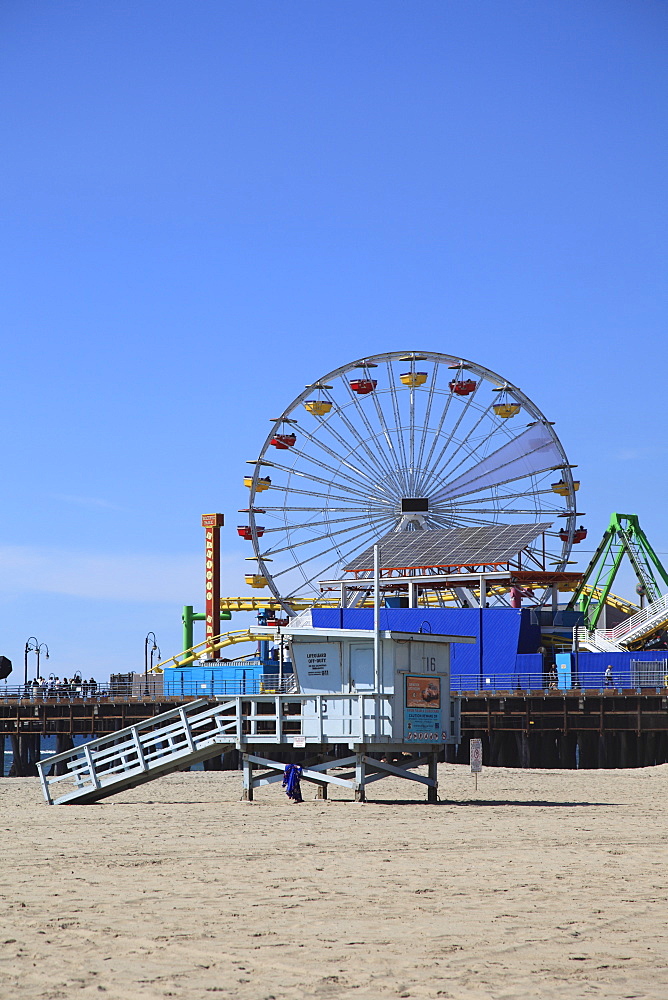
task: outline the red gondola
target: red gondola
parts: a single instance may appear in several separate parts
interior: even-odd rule
[[[238,535],[246,540],[252,540],[253,535],[250,526],[244,525],[246,526],[237,526]],[[265,528],[260,526],[256,526],[256,533],[258,538],[264,534]]]
[[[289,620],[288,618],[270,618],[266,620],[266,625],[270,627],[284,626],[288,624]]]
[[[296,436],[293,432],[288,434],[276,434],[271,440],[270,444],[277,448],[277,449],[284,450],[291,448],[296,442]]]
[[[377,385],[377,380],[373,379],[355,379],[350,381],[350,385],[353,391],[360,395],[365,395],[374,391]]]
[[[477,381],[470,379],[465,380],[454,380],[449,383],[449,386],[452,393],[462,396],[470,395],[477,388]]]
[[[573,536],[573,542],[578,543],[584,540],[587,536],[587,529],[581,525],[580,527],[575,529]],[[561,529],[559,533],[559,538],[564,542],[568,540],[569,534],[567,529]]]

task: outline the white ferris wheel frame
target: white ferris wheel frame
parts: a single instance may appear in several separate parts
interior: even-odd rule
[[[299,568],[306,588],[311,587],[314,601],[318,598],[313,583],[342,561],[340,544],[359,543],[359,550],[389,531],[397,530],[396,493],[416,497],[425,492],[428,477],[443,473],[435,468],[446,452],[483,384],[492,383],[492,388],[520,406],[536,422],[545,428],[559,457],[548,469],[559,471],[566,493],[560,497],[564,510],[550,512],[563,518],[567,540],[561,540],[561,553],[555,561],[555,572],[567,567],[576,525],[575,487],[570,464],[552,424],[533,401],[516,385],[492,370],[466,359],[436,352],[396,351],[361,358],[333,370],[305,388],[272,423],[272,427],[264,442],[250,478],[249,525],[258,574],[266,579],[268,588],[289,615],[293,613],[290,600],[301,595],[297,588],[283,594],[277,580],[284,574]],[[304,528],[317,526],[318,522],[295,525],[285,524],[267,529],[267,533],[283,531],[287,538],[287,544],[269,550],[259,534],[255,508],[286,512],[291,506],[267,508],[257,485],[272,467],[288,474],[285,486],[272,483],[271,489],[289,494],[317,497],[322,505],[298,509],[324,514],[345,514],[351,508],[329,506],[321,500],[357,504],[358,514],[322,521],[337,530],[316,537],[329,538],[333,544],[327,549],[302,561],[294,557],[296,551],[318,539],[309,538],[290,544],[290,534]],[[463,401],[462,410],[435,459],[434,455],[455,394],[435,385],[440,366],[478,380],[475,390]],[[311,455],[306,456],[296,447],[274,454],[271,443],[281,429],[296,424],[299,433],[339,464],[336,469]],[[428,362],[434,365],[433,375],[424,386],[398,387],[391,364],[400,361],[413,371],[416,362]],[[372,377],[375,367],[387,366],[390,384],[378,388],[367,397],[359,397],[351,388],[346,376],[356,371],[359,378]],[[321,417],[312,432],[294,417],[315,393],[334,404],[332,413]],[[322,466],[323,476],[335,471],[341,496],[331,495],[331,480],[299,471],[299,457],[306,457],[311,464]],[[330,422],[335,416],[341,421],[357,444],[362,461],[352,466],[350,444]],[[305,575],[303,568],[306,564],[327,556],[327,552],[339,554],[335,561]],[[349,397],[344,406],[337,407],[331,391],[337,379],[345,387]],[[272,555],[293,554],[293,562],[287,568],[272,572]],[[403,427],[397,396],[398,391],[409,398],[408,427]],[[424,424],[417,424],[415,401],[417,392],[426,395]],[[429,426],[436,395],[447,396],[434,429]],[[379,400],[388,393],[391,397],[394,425],[389,425]],[[317,438],[318,431],[325,426],[334,442],[339,441],[341,453]],[[510,441],[521,436],[507,434],[506,421],[501,421],[483,440],[488,441],[499,431]],[[424,528],[449,526],[435,514],[425,516]],[[378,418],[378,425],[375,429],[364,410],[364,398],[369,400]],[[296,479],[305,479],[317,484],[316,489],[300,490],[290,484]],[[356,530],[351,520],[360,521],[361,531],[340,543],[333,538]],[[463,440],[458,442],[455,451],[464,451],[471,434],[470,429]],[[485,416],[491,417],[491,403],[484,408],[475,428],[481,424]],[[392,498],[388,485],[380,485],[377,480],[384,475],[396,491]],[[517,493],[515,498],[536,496],[549,490]],[[291,455],[295,459],[289,469],[278,458]],[[531,516],[538,522],[537,511],[510,511]],[[534,473],[512,478],[508,482],[533,478]],[[384,443],[384,450],[371,447],[380,437]],[[409,478],[402,481],[402,471],[408,470]],[[456,466],[447,476],[444,483],[458,470]],[[463,464],[472,455],[470,450],[462,459]],[[370,463],[366,470],[360,468],[364,461]],[[504,494],[502,500],[513,499],[513,495]],[[369,512],[366,525],[363,507]],[[428,434],[432,434],[431,445],[427,446]],[[377,531],[380,524],[387,524],[383,531]],[[495,503],[499,498],[495,495],[488,502]],[[347,553],[344,558],[349,560],[354,553]],[[366,484],[354,478],[361,475]],[[416,430],[422,432],[416,442]],[[497,483],[491,490],[507,483]],[[343,412],[350,407],[350,415]]]

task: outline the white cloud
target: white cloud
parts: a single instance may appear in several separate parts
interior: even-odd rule
[[[193,555],[171,555],[144,553],[94,553],[54,548],[22,546],[0,546],[0,592],[11,594],[44,592],[111,601],[127,601],[167,603],[202,603],[204,591],[204,576],[203,559]],[[247,591],[243,580],[244,562],[240,557],[222,557],[221,562],[221,586],[223,595],[236,596]]]

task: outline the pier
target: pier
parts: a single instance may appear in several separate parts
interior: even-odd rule
[[[493,693],[461,692],[461,743],[443,748],[449,762],[469,764],[469,738],[482,738],[485,765],[494,766],[554,768],[595,768],[640,767],[668,762],[668,689],[595,691],[497,691]],[[35,701],[29,698],[0,699],[0,759],[5,760],[5,750],[13,753],[13,776],[34,775],[47,738],[57,754],[72,748],[75,737],[91,739],[135,725],[194,700],[190,697],[137,698],[103,695],[92,698]],[[204,762],[205,769],[239,768],[239,755],[234,752]],[[291,750],[290,757],[298,757],[300,752]]]
[[[668,689],[649,691],[623,690],[588,690],[566,691],[471,693],[462,695],[461,710],[462,741],[452,762],[468,763],[468,738],[482,738],[486,763],[495,766],[554,768],[617,768],[648,766],[668,762]]]

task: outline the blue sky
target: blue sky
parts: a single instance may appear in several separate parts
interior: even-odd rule
[[[276,414],[312,380],[356,357],[389,350],[436,350],[473,359],[518,383],[552,421],[583,483],[579,496],[591,539],[599,537],[612,510],[637,513],[655,547],[667,553],[665,415],[667,6],[655,1],[478,2],[367,0],[252,2],[6,0],[0,11],[2,397],[5,419],[0,565],[0,650],[19,664],[29,634],[50,645],[54,673],[141,670],[144,635],[154,629],[164,654],[180,649],[180,606],[202,602],[200,513],[219,510],[228,515],[222,589],[233,595],[248,593],[241,579],[247,549],[233,530],[247,497],[241,479]]]

